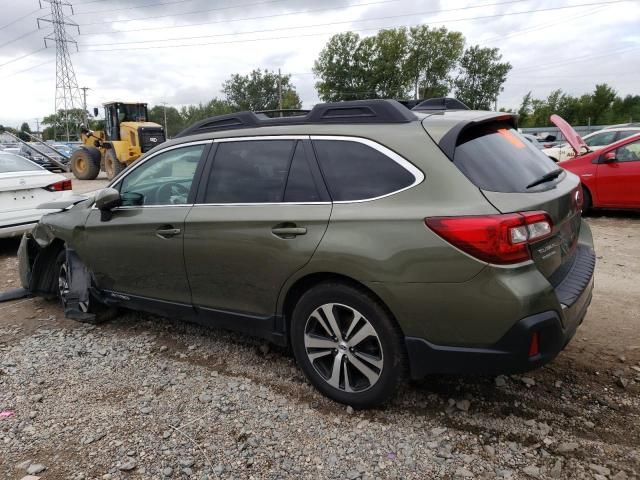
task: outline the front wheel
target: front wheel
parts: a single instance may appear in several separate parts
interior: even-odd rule
[[[105,165],[105,170],[107,174],[108,179],[111,180],[114,178],[122,171],[127,167],[119,161],[114,150],[111,148],[106,150],[105,155],[104,161]]]
[[[71,289],[71,276],[68,263],[66,250],[62,250],[58,255],[56,262],[58,275],[57,284],[57,293],[60,301],[65,312],[65,317],[69,313],[69,318],[85,323],[99,324],[112,318],[117,312],[116,307],[110,307],[102,303],[89,292],[87,300],[77,302],[77,306],[72,304],[70,297]]]
[[[308,379],[320,392],[338,402],[361,408],[379,405],[390,399],[405,376],[406,358],[401,332],[384,306],[367,291],[343,283],[328,283],[314,286],[301,297],[293,312],[291,334],[292,347],[297,361]]]

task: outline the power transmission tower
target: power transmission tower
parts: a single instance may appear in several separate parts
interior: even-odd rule
[[[63,7],[69,7],[73,15],[73,8],[70,3],[60,0],[40,0],[40,9],[43,3],[49,3],[51,8],[51,14],[37,19],[38,28],[42,27],[41,22],[51,23],[53,27],[53,32],[44,37],[45,48],[49,46],[47,40],[55,43],[56,53],[56,80],[55,103],[55,115],[62,111],[67,141],[70,141],[69,125],[72,120],[79,124],[80,118],[71,118],[70,110],[79,108],[82,103],[79,89],[69,53],[69,44],[74,44],[78,51],[77,43],[72,36],[67,33],[66,27],[76,28],[80,35],[79,26],[64,15]],[[54,122],[54,140],[56,135]]]

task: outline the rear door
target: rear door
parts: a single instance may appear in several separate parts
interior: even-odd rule
[[[581,214],[579,206],[580,184],[578,177],[564,170],[556,178],[536,185],[532,185],[544,175],[559,169],[555,163],[519,135],[510,124],[494,122],[470,127],[458,137],[453,162],[482,192],[487,199],[502,213],[533,211],[545,211],[553,221],[553,235],[531,245],[532,257],[538,268],[553,283],[563,279],[553,275],[566,263],[570,261],[575,249],[580,228]]]
[[[216,149],[213,160],[204,175],[196,204],[187,217],[185,232],[185,259],[194,305],[216,313],[237,314],[241,322],[242,314],[260,317],[270,317],[274,314],[278,294],[286,280],[309,261],[326,230],[332,207],[311,153],[308,138],[303,136],[222,139],[216,141]]]
[[[607,150],[603,152],[616,151],[616,161],[602,162],[603,156],[600,157],[596,175],[596,188],[600,206],[606,207],[629,208],[640,208],[640,140],[636,140],[614,150]]]

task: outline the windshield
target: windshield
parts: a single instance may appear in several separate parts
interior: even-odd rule
[[[146,111],[146,106],[143,104],[118,104],[117,110],[119,122],[143,122],[147,120]]]
[[[454,156],[454,163],[475,185],[484,190],[498,192],[528,192],[545,190],[553,186],[556,182],[552,181],[527,189],[529,185],[557,168],[554,162],[531,143],[526,140],[511,126],[505,123],[491,123],[472,128],[462,133],[458,141]]]
[[[38,171],[43,170],[41,167],[26,159],[18,155],[8,153],[0,152],[0,173],[18,172],[25,171]]]

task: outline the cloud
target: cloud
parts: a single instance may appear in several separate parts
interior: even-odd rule
[[[427,23],[463,32],[469,44],[498,47],[513,67],[499,100],[499,106],[517,107],[522,96],[530,90],[538,98],[558,88],[575,95],[591,91],[597,82],[608,82],[621,94],[636,93],[638,71],[640,4],[633,2],[522,14],[514,13],[590,2],[578,0],[553,1],[455,0],[436,2],[425,0],[246,0],[218,2],[203,0],[77,0],[72,19],[80,25],[81,35],[75,35],[80,51],[71,55],[79,86],[87,86],[89,108],[114,98],[144,101],[151,105],[165,101],[176,106],[207,101],[221,95],[222,83],[233,73],[245,74],[256,68],[266,68],[292,74],[292,80],[306,107],[318,101],[311,72],[314,60],[332,34],[353,29],[364,35],[374,34],[377,28]],[[55,85],[55,50],[49,48],[0,68],[0,123],[15,125],[48,115],[53,112]],[[35,12],[36,2],[22,1],[3,5],[1,26],[22,16],[26,18],[0,30],[0,44],[24,36],[18,40],[0,49],[0,64],[42,48],[44,31],[36,31],[36,18],[48,11]]]

